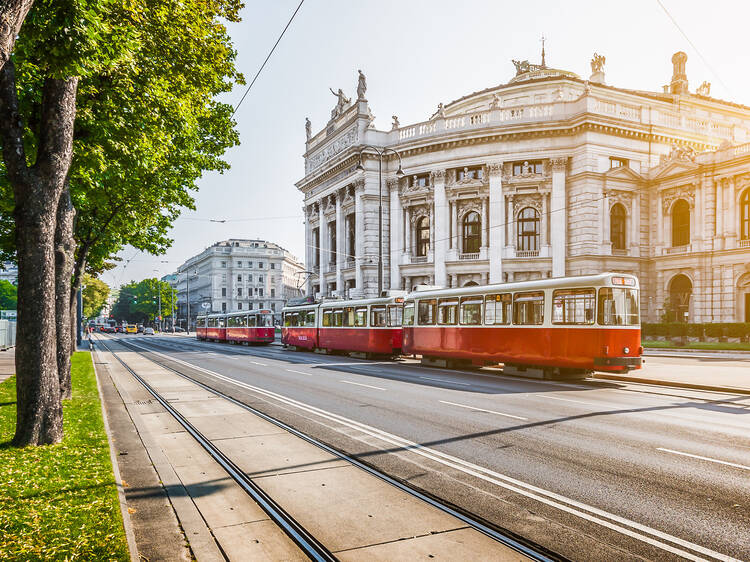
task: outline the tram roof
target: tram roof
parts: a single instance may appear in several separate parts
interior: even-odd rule
[[[437,297],[475,295],[479,294],[526,291],[549,289],[595,287],[623,287],[639,289],[639,282],[637,277],[630,274],[609,272],[592,275],[575,276],[560,278],[551,278],[529,281],[493,284],[489,285],[479,285],[457,288],[447,288],[413,291],[407,295],[406,300],[411,300]],[[615,284],[612,278],[624,278],[634,280],[634,285]]]
[[[321,302],[312,303],[299,305],[287,306],[282,309],[284,311],[289,311],[313,309],[318,307],[333,308],[387,304],[393,304],[397,302],[402,302],[406,297],[406,292],[400,292],[401,294],[382,297],[350,300],[337,299],[325,300]]]

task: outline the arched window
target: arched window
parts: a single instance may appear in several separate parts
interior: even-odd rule
[[[669,300],[668,307],[665,306],[669,321],[683,322],[687,322],[691,297],[693,288],[692,283],[688,277],[682,274],[678,274],[670,281],[669,288]]]
[[[481,239],[481,220],[479,214],[473,211],[466,214],[463,219],[463,253],[478,253],[480,249]]]
[[[517,249],[520,251],[539,251],[539,234],[540,228],[538,211],[531,207],[526,207],[518,214],[517,229]]]
[[[740,240],[750,240],[750,189],[747,189],[742,195],[740,201]]]
[[[416,256],[425,256],[428,254],[430,243],[430,230],[429,217],[425,216],[419,218],[416,225],[416,238],[417,242],[416,251]]]
[[[610,212],[610,237],[613,249],[622,250],[626,249],[626,212],[624,206],[618,203],[613,206]]]
[[[672,246],[683,246],[690,243],[690,211],[688,203],[683,199],[679,199],[674,204],[672,210]]]

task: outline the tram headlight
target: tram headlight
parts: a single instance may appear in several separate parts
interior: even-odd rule
[[[630,350],[629,347],[624,347],[623,350],[624,353],[627,354],[631,351]]]

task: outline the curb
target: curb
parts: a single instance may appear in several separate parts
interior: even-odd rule
[[[593,375],[593,379],[606,380],[612,380],[653,385],[699,390],[739,394],[745,394],[750,395],[750,388],[727,387],[723,386],[706,385],[663,380],[622,376],[617,375],[601,374],[598,373]]]
[[[130,555],[131,562],[138,562],[140,558],[138,551],[134,530],[127,505],[121,476],[114,447],[113,440],[106,411],[104,397],[102,391],[99,372],[96,367],[96,363],[94,360],[94,350],[93,341],[89,338],[89,343],[92,363],[95,373],[97,385],[105,431],[107,435],[111,462],[115,480],[120,507],[123,520],[123,524]]]
[[[750,359],[750,351],[746,350],[715,350],[707,349],[685,348],[668,348],[646,347],[645,346],[643,355],[648,355],[648,351],[655,351],[660,352],[657,356],[668,356],[661,352],[672,353],[695,354],[704,353],[727,354],[734,354],[747,355]]]

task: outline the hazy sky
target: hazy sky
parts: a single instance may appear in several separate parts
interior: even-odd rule
[[[357,68],[367,75],[367,96],[379,129],[390,129],[391,115],[398,115],[402,126],[428,119],[440,101],[446,103],[471,92],[507,82],[514,74],[511,58],[540,63],[540,35],[545,34],[547,66],[574,71],[586,79],[590,74],[589,61],[595,51],[606,56],[606,83],[620,87],[660,91],[672,75],[671,55],[681,49],[688,54],[687,71],[691,92],[705,79],[712,83],[711,95],[750,106],[750,74],[748,70],[748,20],[750,4],[747,0],[661,0],[695,47],[681,34],[656,0],[527,0],[523,2],[464,0],[307,0],[237,113],[241,144],[225,155],[232,167],[226,174],[207,174],[200,182],[200,191],[195,194],[197,210],[184,213],[173,225],[173,247],[164,256],[150,256],[128,248],[120,254],[124,261],[102,277],[110,286],[172,272],[186,259],[219,240],[230,238],[264,238],[278,243],[304,259],[304,232],[301,195],[293,184],[304,176],[304,119],[309,115],[315,133],[324,126],[336,101],[327,88],[342,88],[349,97],[356,97]],[[246,0],[242,22],[229,27],[238,54],[237,65],[250,82],[300,0]],[[240,86],[225,100],[236,105],[245,89]]]

